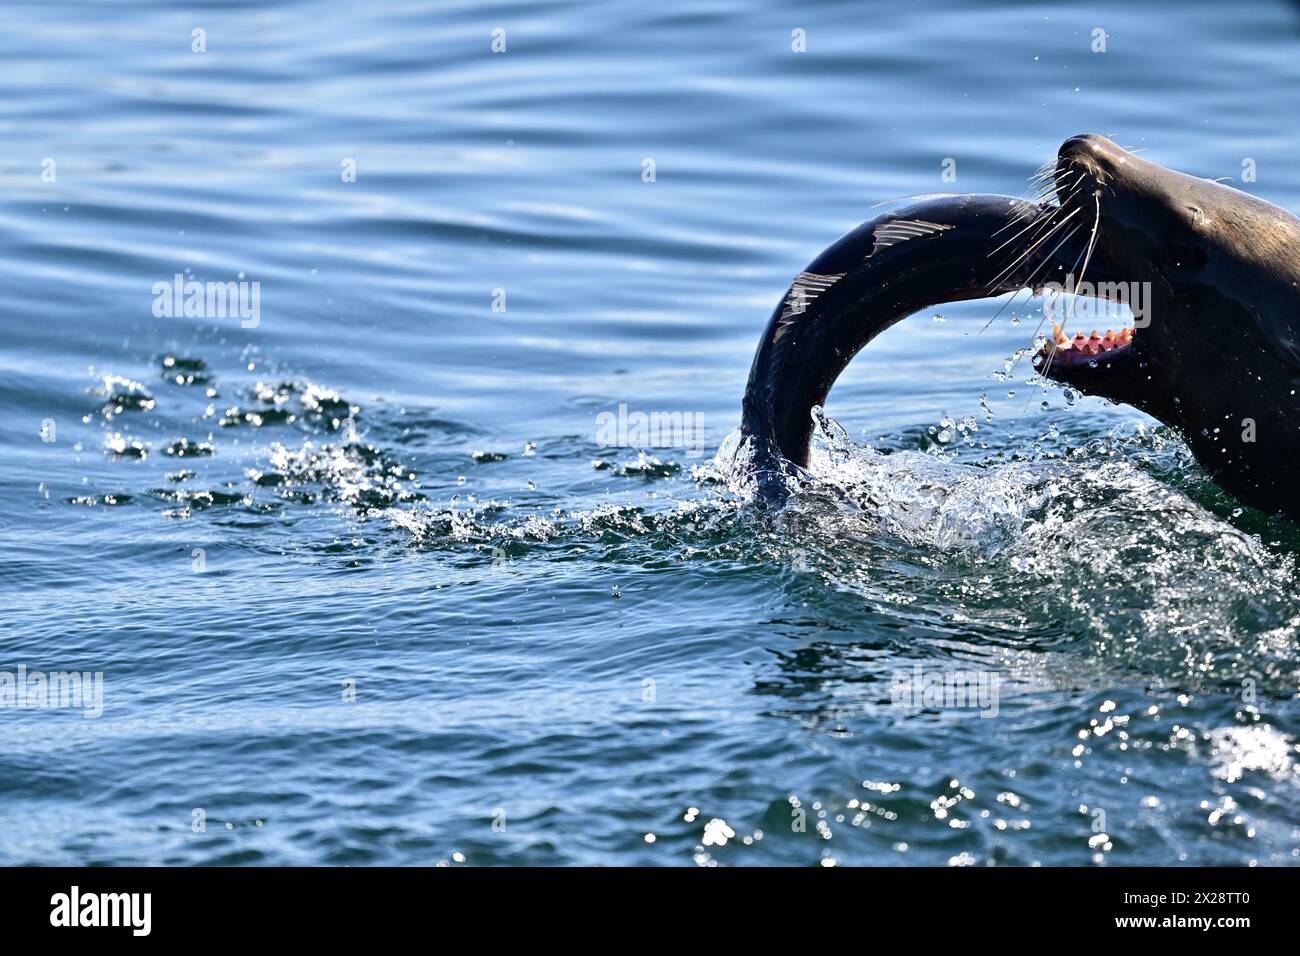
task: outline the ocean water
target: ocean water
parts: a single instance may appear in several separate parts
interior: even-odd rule
[[[1035,384],[1027,361],[1041,307],[977,301],[912,317],[867,347],[831,395],[819,432],[814,481],[777,513],[749,502],[725,464],[749,363],[771,307],[815,253],[895,196],[940,190],[1015,193],[1069,134],[1099,131],[1163,164],[1236,184],[1295,211],[1300,12],[1290,5],[954,3],[321,3],[6,5],[0,43],[0,391],[0,669],[36,695],[34,673],[85,672],[82,700],[13,696],[0,710],[0,863],[67,864],[996,865],[1295,864],[1300,857],[1297,529],[1238,507],[1210,484],[1176,437],[1136,412]],[[183,282],[258,284],[241,315],[157,315],[177,273]],[[608,433],[620,410],[682,415],[673,441]],[[908,695],[962,675],[973,696]]]

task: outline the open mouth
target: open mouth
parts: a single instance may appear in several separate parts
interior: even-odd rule
[[[1089,268],[1104,233],[1101,198],[1108,177],[1102,170],[1107,158],[1098,153],[1087,136],[1071,139],[1062,147],[1050,186],[1060,209],[1057,217],[1080,215],[1087,238],[1063,284],[1051,283],[1035,288],[1035,294],[1042,294],[1049,284],[1057,296],[1050,302],[1045,298],[1043,309],[1047,321],[1051,323],[1051,333],[1032,359],[1036,370],[1045,377],[1075,378],[1128,359],[1133,352],[1137,325],[1125,323],[1118,306],[1135,309],[1137,305],[1130,283],[1089,281]],[[1052,309],[1062,301],[1063,292],[1093,302],[1109,303],[1107,318],[1123,323],[1118,330],[1068,332],[1062,327],[1073,314],[1073,308],[1066,309],[1058,325]],[[1075,267],[1080,271],[1076,282]]]
[[[1077,333],[1072,337],[1066,334],[1059,325],[1053,324],[1052,335],[1037,353],[1035,364],[1040,370],[1046,371],[1052,368],[1066,368],[1097,367],[1105,363],[1126,356],[1131,348],[1135,331],[1135,327],[1124,327],[1117,332],[1107,329],[1104,335],[1093,329],[1090,334]]]

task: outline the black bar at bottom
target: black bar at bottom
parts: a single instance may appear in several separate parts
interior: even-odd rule
[[[855,934],[868,934],[875,925],[888,932],[905,919],[927,935],[1054,932],[1052,939],[1139,936],[1147,940],[1196,933],[1225,944],[1256,928],[1279,932],[1294,925],[1293,873],[1285,869],[713,869],[314,869],[310,868],[172,869],[34,869],[0,869],[0,920],[7,944],[23,939],[153,938],[169,942],[318,941],[333,946],[350,940],[455,930],[494,933],[505,928],[535,934],[553,930],[586,936],[605,929],[648,931],[681,924],[682,942],[742,928],[764,932],[783,928],[806,934],[810,926],[852,928]]]

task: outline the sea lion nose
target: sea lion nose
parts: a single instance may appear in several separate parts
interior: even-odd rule
[[[1066,164],[1083,162],[1094,166],[1109,167],[1116,165],[1125,151],[1115,143],[1103,136],[1091,132],[1070,137],[1063,143],[1058,152],[1058,163]]]

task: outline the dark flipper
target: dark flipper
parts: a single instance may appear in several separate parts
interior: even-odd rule
[[[787,462],[806,467],[813,425],[811,408],[823,404],[831,387],[855,354],[878,334],[910,314],[941,303],[992,296],[1055,279],[1059,261],[1073,262],[1081,240],[1070,238],[1073,222],[1051,222],[1057,208],[1002,196],[972,195],[945,197],[916,203],[861,225],[826,249],[798,276],[768,322],[753,363],[743,403],[742,434],[752,442],[756,470],[782,472]]]

